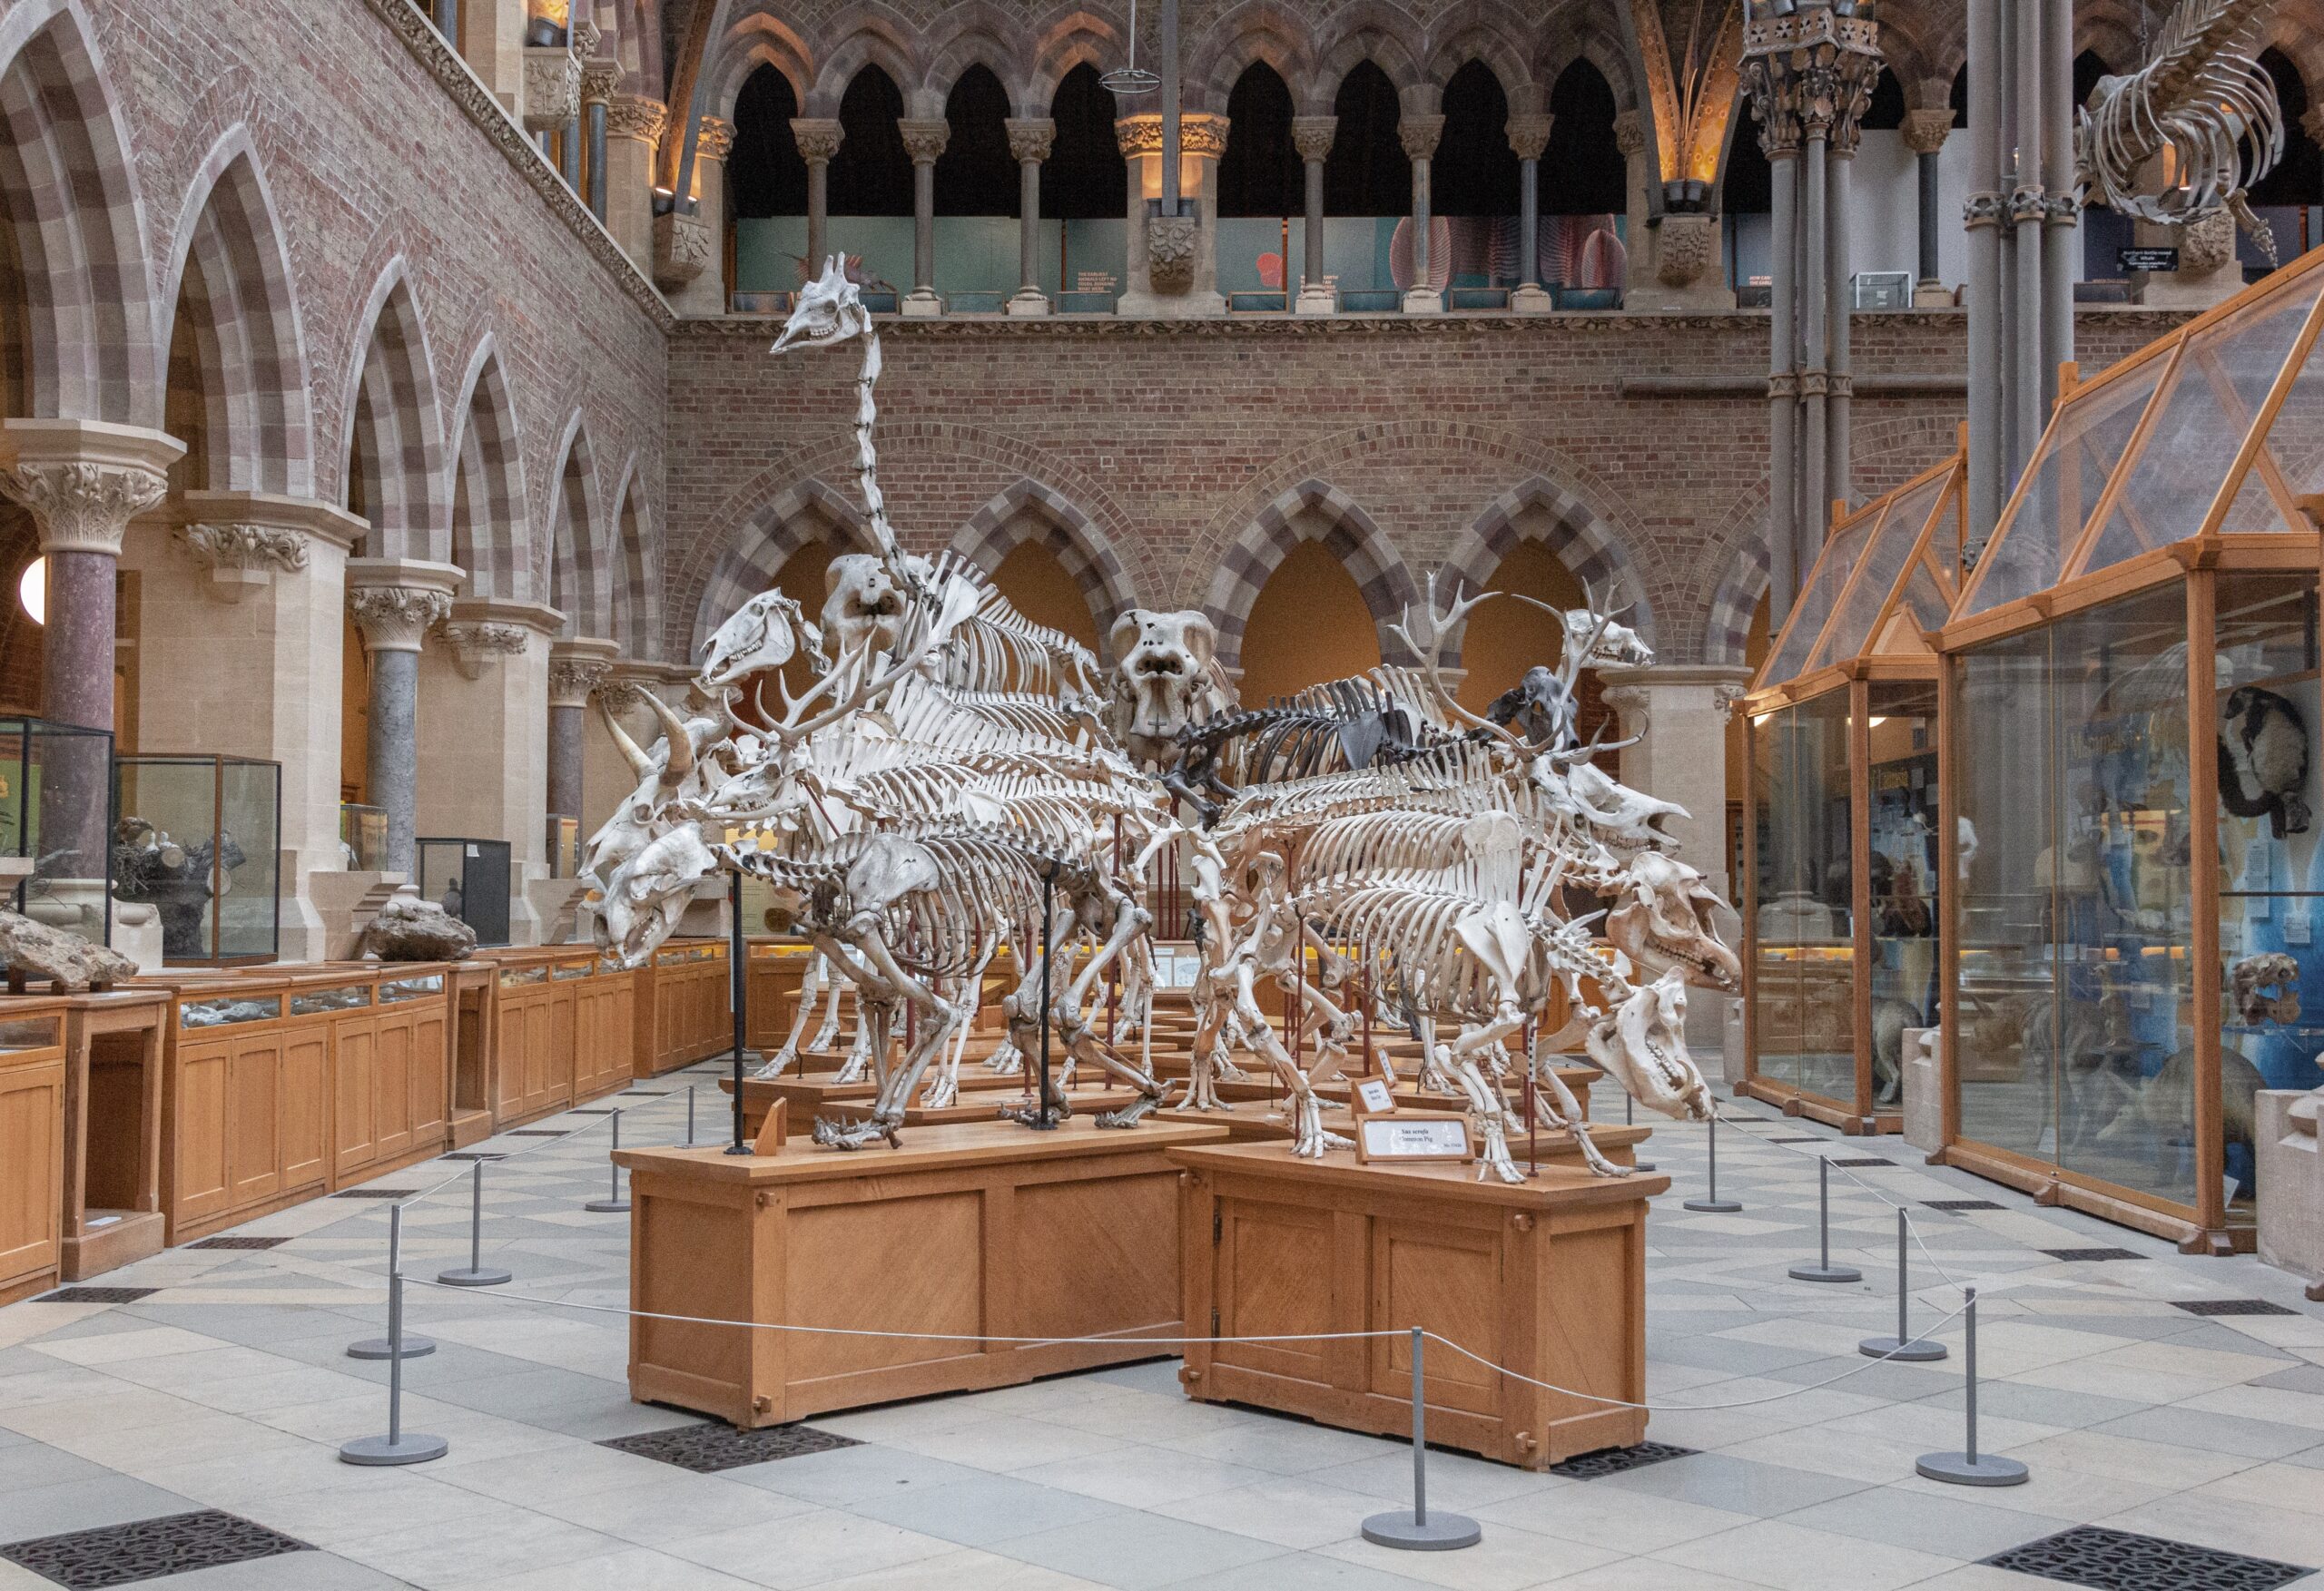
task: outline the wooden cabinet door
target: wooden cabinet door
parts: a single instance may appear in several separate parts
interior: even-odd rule
[[[552,1064],[548,1085],[548,1103],[566,1106],[576,1102],[579,1064],[577,1050],[577,1004],[571,983],[555,990],[547,1004],[548,1028],[547,1051]]]
[[[285,1047],[280,1036],[246,1037],[234,1044],[228,1056],[226,1096],[228,1209],[238,1209],[274,1196],[282,1189],[282,1066]]]
[[[286,1193],[326,1183],[330,1171],[329,1145],[331,1081],[330,1028],[319,1025],[296,1033],[281,1042],[279,1150],[281,1190]]]
[[[565,1099],[560,1099],[555,1083],[557,1069],[552,1049],[554,1039],[550,1005],[545,995],[536,995],[527,1001],[523,1010],[525,1073],[527,1081],[526,1107],[528,1113],[537,1113],[559,1103],[569,1103],[569,1083]],[[569,1058],[566,1068],[569,1076]]]
[[[229,1203],[228,1138],[229,1060],[231,1040],[222,1038],[196,1043],[179,1042],[172,1084],[174,1096],[169,1117],[170,1187],[166,1191],[169,1209],[175,1223],[199,1221],[226,1209]]]
[[[491,1105],[497,1117],[506,1120],[526,1113],[527,1095],[525,1000],[506,989],[497,991],[492,1005],[496,1067],[496,1096]]]
[[[415,1148],[434,1151],[445,1144],[448,1129],[451,1058],[448,1046],[448,1027],[445,1007],[439,1002],[419,1002],[411,1020],[411,1094],[412,1141]]]
[[[576,988],[575,999],[576,1100],[593,1097],[615,1085],[609,1075],[609,1063],[615,1048],[606,1029],[610,1009],[606,990],[585,982]]]
[[[64,1065],[61,1060],[0,1068],[0,1286],[56,1265],[61,1244]]]
[[[377,1153],[382,1160],[409,1154],[413,1145],[413,1079],[414,1063],[412,1022],[408,1013],[381,1016],[372,1019],[376,1035],[375,1060],[378,1135]]]
[[[340,1023],[332,1075],[333,1177],[342,1181],[378,1158],[377,1052],[369,1017]]]

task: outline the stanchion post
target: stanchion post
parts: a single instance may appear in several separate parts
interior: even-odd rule
[[[438,1436],[404,1433],[401,1427],[401,1360],[408,1356],[402,1329],[402,1279],[399,1263],[401,1204],[390,1207],[387,1353],[389,1368],[389,1428],[386,1436],[357,1439],[340,1446],[340,1453],[342,1462],[367,1467],[399,1466],[422,1462],[443,1457],[449,1448],[446,1439]]]
[[[389,1251],[389,1331],[386,1336],[358,1341],[348,1347],[345,1356],[362,1360],[399,1360],[430,1354],[436,1350],[435,1341],[421,1335],[403,1333],[401,1327],[399,1254],[401,1203],[390,1204]],[[399,1385],[399,1378],[391,1372],[391,1386]]]
[[[695,1085],[689,1084],[686,1095],[687,1110],[686,1118],[686,1146],[693,1147],[695,1143]]]
[[[1907,1273],[1909,1232],[1907,1213],[1901,1205],[1897,1210],[1896,1250],[1897,1330],[1894,1337],[1870,1337],[1860,1341],[1859,1352],[1865,1356],[1914,1362],[1937,1361],[1947,1357],[1948,1350],[1939,1341],[1913,1338],[1908,1331],[1907,1314],[1910,1291]]]
[[[1403,1550],[1431,1551],[1454,1550],[1478,1544],[1482,1530],[1475,1520],[1455,1514],[1440,1514],[1432,1518],[1427,1511],[1425,1492],[1424,1330],[1414,1326],[1409,1334],[1412,1371],[1412,1435],[1413,1470],[1413,1506],[1410,1511],[1390,1511],[1368,1517],[1362,1522],[1361,1532],[1365,1540],[1383,1547]]]
[[[1625,1125],[1635,1125],[1634,1113],[1635,1105],[1634,1098],[1625,1088]],[[1643,1159],[1634,1158],[1633,1170],[1640,1173],[1649,1173],[1657,1170],[1654,1163]]]
[[[1974,1286],[1965,1288],[1965,1445],[1962,1451],[1926,1454],[1916,1459],[1915,1471],[1922,1477],[1945,1483],[1982,1487],[2000,1487],[2024,1484],[2030,1477],[2026,1465],[2012,1458],[1982,1455],[1977,1451],[1976,1294]]]
[[[1862,1272],[1856,1267],[1846,1265],[1835,1266],[1830,1261],[1828,1184],[1829,1162],[1827,1156],[1817,1155],[1819,1258],[1814,1266],[1804,1263],[1789,1268],[1788,1274],[1792,1279],[1817,1282],[1853,1282],[1862,1280]]]
[[[732,1009],[732,1119],[733,1141],[724,1153],[734,1155],[749,1155],[755,1152],[746,1132],[744,1110],[746,1002],[746,946],[743,936],[741,872],[738,869],[730,874],[729,902],[730,1003]]]
[[[1714,1105],[1709,1119],[1709,1172],[1707,1194],[1704,1198],[1684,1201],[1682,1207],[1690,1212],[1721,1213],[1739,1213],[1744,1207],[1738,1202],[1718,1197],[1717,1181],[1717,1132],[1718,1117]]]
[[[480,1253],[481,1230],[481,1187],[484,1162],[479,1158],[472,1163],[471,1213],[471,1245],[470,1262],[468,1267],[448,1269],[439,1272],[437,1282],[448,1286],[478,1287],[499,1285],[511,1281],[511,1272],[505,1269],[482,1267]],[[399,1213],[399,1210],[391,1216],[391,1229]]]
[[[620,1129],[623,1112],[616,1107],[611,1120],[611,1146],[609,1152],[610,1191],[607,1199],[587,1203],[584,1209],[589,1213],[619,1213],[630,1212],[631,1203],[621,1195],[620,1169],[616,1157],[620,1145]]]

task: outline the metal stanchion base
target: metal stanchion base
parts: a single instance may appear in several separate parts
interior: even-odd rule
[[[1817,1282],[1855,1282],[1862,1280],[1862,1272],[1851,1266],[1801,1263],[1788,1269],[1787,1274],[1791,1279]]]
[[[458,1287],[484,1287],[499,1285],[512,1281],[512,1273],[506,1269],[480,1267],[452,1269],[440,1272],[436,1281],[440,1284]]]
[[[1743,1207],[1740,1203],[1730,1200],[1718,1200],[1704,1199],[1685,1201],[1681,1207],[1686,1210],[1699,1213],[1740,1213]]]
[[[340,1461],[353,1465],[371,1467],[399,1466],[424,1462],[444,1457],[449,1449],[445,1438],[427,1434],[408,1433],[392,1439],[383,1435],[355,1439],[341,1446],[340,1453]]]
[[[1384,1547],[1420,1551],[1456,1550],[1479,1544],[1482,1530],[1475,1520],[1454,1514],[1432,1512],[1423,1522],[1417,1520],[1411,1510],[1381,1513],[1364,1518],[1360,1528],[1364,1540]]]
[[[346,1357],[368,1360],[385,1360],[398,1356],[392,1351],[389,1339],[383,1337],[359,1341],[350,1344],[346,1350]],[[405,1333],[400,1358],[408,1360],[432,1354],[438,1345],[431,1340],[416,1334]]]
[[[1858,1352],[1867,1357],[1887,1359],[1904,1362],[1922,1362],[1944,1360],[1948,1357],[1948,1350],[1941,1342],[1922,1339],[1902,1340],[1893,1335],[1866,1338],[1859,1343]]]
[[[585,1211],[591,1213],[629,1213],[633,1207],[627,1199],[609,1199],[601,1201],[591,1201],[585,1204]]]
[[[2009,1458],[1983,1455],[1972,1461],[1964,1451],[1927,1454],[1915,1460],[1915,1473],[1933,1480],[1974,1487],[2000,1487],[2024,1484],[2029,1478],[2029,1470],[2024,1463]]]

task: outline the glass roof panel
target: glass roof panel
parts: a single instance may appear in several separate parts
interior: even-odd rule
[[[2311,271],[2299,290],[2266,296],[2232,315],[2189,335],[2158,417],[2130,470],[2115,506],[2080,572],[2093,572],[2147,550],[2197,535],[2275,378],[2290,354],[2323,280]]]
[[[2267,451],[2281,472],[2285,484],[2295,499],[2324,490],[2324,338],[2319,338],[2295,376],[2266,437]],[[2240,529],[2280,529],[2285,527],[2270,515],[2267,524],[2255,516],[2244,522],[2241,497],[2249,493],[2240,494],[2237,510],[2229,518]],[[2290,528],[2307,530],[2307,525],[2296,525]]]
[[[1799,676],[1848,576],[1854,569],[1864,541],[1883,516],[1868,510],[1842,524],[1833,534],[1817,560],[1807,585],[1789,618],[1781,644],[1761,677],[1769,684],[1787,683]]]
[[[1915,549],[1951,476],[1944,473],[1898,495],[1861,556],[1861,575],[1843,596],[1841,608],[1827,630],[1824,643],[1808,665],[1810,670],[1855,658],[1864,650],[1881,611]]]
[[[2120,378],[2080,394],[2063,406],[2035,457],[2014,513],[2005,517],[1978,559],[1973,585],[1964,598],[1963,617],[1985,612],[2053,586],[2061,577],[2063,556],[2073,549],[2113,466],[2122,457],[2139,418],[2172,360],[2157,355]]]
[[[1947,617],[1952,604],[1924,560],[1915,559],[1909,568],[1900,595],[1902,606],[1925,632],[1941,628]]]

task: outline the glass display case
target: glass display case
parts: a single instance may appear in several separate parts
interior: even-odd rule
[[[354,802],[341,802],[340,824],[343,867],[350,871],[387,871],[388,822],[385,809]]]
[[[121,900],[152,903],[160,916],[165,960],[172,965],[217,965],[274,960],[280,941],[281,764],[228,756],[187,754],[123,756],[115,765],[113,869],[115,893]]]
[[[0,856],[15,859],[4,875],[11,908],[101,943],[112,943],[112,812],[109,806],[113,740],[107,732],[21,716],[0,717]]]
[[[435,902],[475,931],[480,947],[503,946],[510,943],[511,845],[504,840],[422,837],[415,840],[416,888],[422,898]]]
[[[2309,257],[2066,394],[1941,635],[1945,811],[1938,825],[1948,878],[1945,1149],[1948,1162],[2201,1250],[2250,1247],[2253,1094],[2311,1082],[2324,997],[2312,937],[2324,872],[2318,852],[2319,770],[2309,741],[2319,720],[2316,494],[2324,487],[2324,366],[2312,352],[2324,313],[2324,256]]]
[[[581,847],[580,825],[578,819],[553,814],[547,819],[547,859],[551,877],[556,879],[574,879],[579,876]]]
[[[1938,779],[1935,730],[1936,662],[1927,636],[1945,622],[1955,594],[1964,501],[1964,454],[1954,457],[1838,521],[1745,702],[1749,791],[1744,840],[1747,1008],[1745,1093],[1852,1132],[1896,1131],[1901,1125],[1904,1034],[1935,1025]]]

